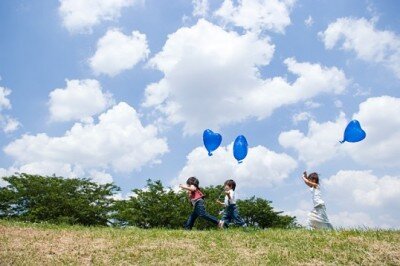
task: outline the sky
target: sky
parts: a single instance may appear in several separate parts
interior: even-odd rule
[[[62,176],[66,178],[87,177],[98,183],[113,182],[121,188],[120,198],[127,198],[133,188],[144,188],[147,179],[160,180],[167,186],[174,188],[191,176],[198,176],[201,186],[218,185],[231,178],[236,179],[238,196],[243,199],[255,195],[272,201],[275,208],[297,217],[301,224],[306,224],[307,214],[312,208],[311,193],[300,178],[304,170],[319,173],[328,216],[335,227],[400,228],[400,92],[400,6],[396,1],[348,0],[181,0],[167,1],[145,0],[82,0],[38,1],[10,0],[0,2],[0,176],[8,176],[16,172]],[[356,143],[340,143],[345,127],[353,119],[357,119],[367,134],[366,140]],[[212,156],[208,156],[201,135],[206,128],[222,134],[222,143]],[[249,144],[249,153],[241,165],[233,157],[232,145],[237,135],[245,135]],[[0,185],[5,186],[6,182],[0,178]]]

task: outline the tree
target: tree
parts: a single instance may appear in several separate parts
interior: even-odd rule
[[[119,201],[116,205],[118,210],[114,216],[116,224],[123,225],[137,226],[143,228],[152,228],[156,227],[173,228],[181,228],[193,209],[184,191],[176,192],[169,188],[165,188],[160,181],[156,181],[148,180],[146,189],[133,189],[133,195],[130,199]],[[248,225],[261,228],[273,227],[286,228],[295,226],[295,217],[287,216],[273,210],[271,202],[260,198],[253,197],[246,200],[238,200],[237,204],[241,215]],[[216,203],[217,199],[222,199],[224,195],[222,186],[210,186],[201,189],[205,196],[205,203],[207,212],[221,219],[220,211],[224,208],[220,204]],[[201,229],[215,228],[215,225],[201,219],[198,219],[194,228]]]
[[[106,184],[102,185],[92,182],[88,179],[65,179],[61,177],[52,176],[48,177],[36,175],[22,174],[17,174],[3,179],[9,183],[9,185],[0,189],[0,217],[5,218],[16,218],[32,222],[45,221],[56,223],[80,224],[85,225],[107,225],[110,213],[114,208],[113,194],[120,189],[112,184]]]
[[[287,215],[281,215],[282,212],[278,212],[274,211],[271,205],[272,202],[261,198],[255,198],[254,196],[249,199],[241,200],[236,201],[239,209],[240,209],[240,214],[247,224],[247,225],[262,228],[267,228],[271,227],[278,228],[287,228],[296,227],[295,218]]]
[[[164,187],[160,181],[154,181],[148,180],[146,189],[133,189],[132,191],[134,195],[130,197],[130,199],[121,201],[116,204],[118,210],[114,218],[121,224],[136,226],[143,228],[163,227],[168,228],[180,228],[183,226],[182,213],[189,213],[191,208],[184,192],[175,193],[173,190]]]

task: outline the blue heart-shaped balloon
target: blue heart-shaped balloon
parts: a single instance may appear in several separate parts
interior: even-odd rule
[[[216,150],[220,145],[222,141],[222,137],[220,134],[216,133],[209,129],[206,129],[203,133],[203,141],[204,145],[208,152],[208,156],[212,156],[212,151]]]
[[[366,137],[366,133],[365,132],[361,127],[360,123],[356,120],[352,120],[347,126],[344,132],[344,137],[342,141],[340,141],[340,143],[344,143],[345,141],[350,142],[358,142],[362,140]]]
[[[242,163],[242,160],[247,156],[248,150],[248,144],[246,139],[243,135],[239,135],[235,140],[233,147],[233,152],[235,159],[239,162],[237,163]]]

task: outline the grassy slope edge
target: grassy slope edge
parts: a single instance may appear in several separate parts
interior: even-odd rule
[[[313,264],[335,264],[400,265],[400,231],[380,230],[350,230],[328,231],[310,231],[301,229],[291,230],[253,230],[231,229],[223,231],[212,230],[208,231],[192,231],[155,229],[147,230],[133,228],[119,229],[103,227],[61,226],[56,225],[13,222],[0,220],[0,265],[27,265],[38,264],[42,265],[65,264],[108,264],[222,264]]]

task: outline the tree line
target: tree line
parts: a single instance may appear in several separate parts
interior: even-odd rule
[[[146,189],[132,189],[132,195],[128,199],[118,200],[114,197],[121,189],[112,183],[100,184],[93,182],[89,179],[67,179],[62,177],[33,175],[22,173],[2,178],[9,184],[0,188],[0,218],[20,220],[34,222],[44,222],[70,224],[78,224],[88,226],[134,226],[142,228],[164,228],[177,229],[182,228],[184,223],[191,212],[192,207],[184,191],[177,192],[164,186],[161,181],[148,180]],[[274,210],[269,200],[253,197],[237,201],[241,216],[249,226],[260,228],[290,228],[297,227],[296,218]],[[209,186],[201,189],[206,196],[206,207],[208,212],[215,215],[219,214],[223,207],[215,201],[222,198],[222,186]],[[195,227],[199,229],[206,229],[214,226],[202,221],[197,221]]]

